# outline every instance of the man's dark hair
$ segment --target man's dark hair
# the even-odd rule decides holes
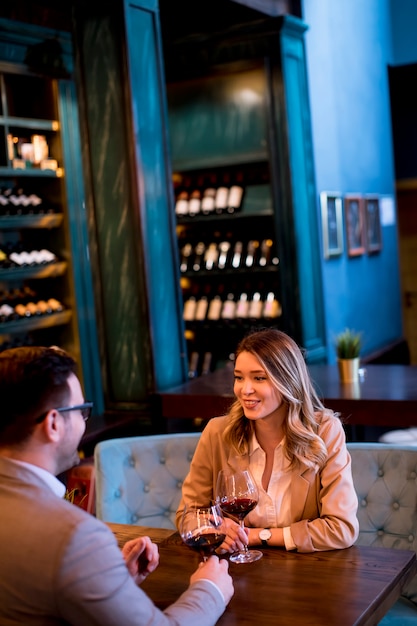
[[[66,352],[56,347],[20,347],[6,350],[0,353],[0,445],[17,445],[24,442],[32,433],[36,425],[36,419],[46,412],[54,408],[65,406],[69,396],[68,377],[77,370],[75,360]]]

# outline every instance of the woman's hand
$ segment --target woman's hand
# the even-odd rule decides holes
[[[236,522],[229,518],[225,517],[224,519],[224,523],[226,530],[226,538],[224,542],[220,545],[220,551],[225,552],[233,553],[244,549],[248,542],[248,529],[242,529],[240,525]]]
[[[146,577],[156,569],[159,563],[159,553],[157,545],[152,542],[148,536],[143,536],[125,543],[122,549],[122,555],[125,560],[128,571],[135,580],[136,584],[140,584]]]

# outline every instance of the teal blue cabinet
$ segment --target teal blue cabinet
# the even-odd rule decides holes
[[[188,84],[172,50],[162,36],[157,0],[126,0],[122,3],[77,4],[75,32],[79,64],[79,97],[82,116],[84,169],[88,182],[86,190],[90,232],[94,234],[90,248],[105,399],[107,411],[131,411],[146,414],[152,394],[184,382],[188,374],[188,355],[184,332],[182,279],[172,174],[198,170],[237,168],[259,173],[246,188],[241,212],[234,215],[228,225],[245,224],[246,230],[259,229],[259,237],[273,240],[280,262],[248,278],[265,282],[266,289],[277,290],[282,313],[278,323],[307,349],[310,362],[324,359],[324,328],[314,178],[304,52],[304,24],[293,18],[267,20],[265,33],[256,32],[256,46],[249,35],[237,49],[242,59],[226,59],[219,58],[219,48],[228,56],[227,44],[216,49],[216,71],[207,70]],[[247,90],[239,80],[251,75],[253,87]],[[231,96],[234,108],[224,108],[223,103]],[[179,73],[173,80],[170,67],[176,66]],[[168,75],[163,71],[172,52]],[[213,342],[222,343],[221,335],[214,334]],[[195,124],[189,133],[189,120]]]
[[[7,20],[0,20],[0,335],[0,349],[21,345],[59,345],[69,350],[77,359],[86,397],[95,401],[95,414],[103,413],[103,398],[90,265],[80,144],[78,107],[73,76],[73,51],[70,34]]]
[[[309,362],[325,361],[325,330],[315,184],[309,105],[305,65],[304,24],[295,17],[266,18],[248,24],[236,22],[228,29],[193,36],[191,23],[189,37],[173,38],[166,50],[169,127],[177,204],[177,234],[180,252],[181,283],[190,361],[189,376],[201,373],[201,362],[215,351],[215,361],[226,360],[241,336],[254,327],[272,325],[289,333],[305,348]],[[238,176],[244,189],[242,205],[230,215],[223,211],[199,212],[191,217],[182,203],[188,193],[189,203],[226,183],[230,186]],[[220,266],[217,255],[213,264],[209,251],[229,246],[229,266]],[[243,296],[254,303],[253,314],[228,314],[231,304],[238,310]],[[203,318],[191,310],[208,299],[208,314]],[[222,310],[214,320],[209,307],[216,299],[222,300]],[[272,256],[267,262],[261,253],[262,247],[272,239]],[[268,297],[279,301],[279,315],[271,317]],[[234,250],[242,248],[249,262],[232,260]],[[256,300],[260,297],[264,307],[257,308]],[[198,357],[201,361],[196,373],[195,361]],[[201,254],[209,255],[200,264]],[[255,262],[251,250],[255,247]]]
[[[155,392],[180,383],[184,380],[186,359],[181,316],[178,258],[176,243],[167,134],[165,89],[157,5],[154,1],[78,4],[76,18],[76,39],[79,52],[80,93],[84,132],[84,162],[88,180],[87,201],[94,239],[91,261],[93,270],[100,347],[103,363],[103,380],[106,408],[109,412],[137,414],[140,419],[148,417],[150,399]]]

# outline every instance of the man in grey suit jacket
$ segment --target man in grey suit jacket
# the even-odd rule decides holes
[[[55,477],[79,462],[78,448],[92,404],[85,402],[72,357],[58,348],[29,347],[6,350],[0,356],[0,624],[102,626],[158,625],[211,626],[217,621],[233,594],[233,583],[228,571],[228,562],[212,556],[191,577],[189,587],[176,602],[161,612],[137,585],[159,565],[158,547],[145,536],[131,541],[120,551],[113,535],[106,525],[76,506],[63,499],[65,486]]]

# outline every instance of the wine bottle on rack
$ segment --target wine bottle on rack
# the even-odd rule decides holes
[[[216,176],[212,173],[209,178],[209,185],[204,191],[201,203],[201,210],[204,215],[214,214],[215,209],[216,185]]]
[[[236,317],[240,319],[245,319],[248,317],[249,307],[249,303],[248,296],[246,292],[241,293],[241,294],[237,303],[236,310]]]
[[[183,274],[183,272],[187,272],[190,268],[192,256],[193,249],[191,243],[188,242],[184,244],[184,245],[181,249],[180,266],[180,270]]]
[[[262,318],[263,308],[263,303],[261,299],[261,296],[259,292],[255,292],[252,297],[252,299],[249,304],[249,308],[248,315],[249,318],[258,319]]]
[[[21,201],[22,189],[14,187],[10,194],[8,198],[9,200],[9,211],[10,215],[17,215],[22,214],[23,210],[21,206]]]
[[[241,209],[244,190],[243,185],[243,174],[240,170],[236,174],[235,182],[230,188],[228,200],[227,212],[231,214]]]
[[[178,189],[176,195],[175,212],[178,217],[187,216],[189,212],[190,186],[191,180],[187,177],[183,179],[183,183]]]
[[[176,202],[175,207],[175,211],[176,215],[180,217],[181,216],[188,215],[189,198],[188,193],[188,192],[184,190],[179,192]]]
[[[236,304],[233,293],[229,293],[223,305],[222,312],[221,310],[221,315],[222,319],[235,319],[236,315]]]
[[[243,244],[241,241],[237,241],[234,246],[233,252],[232,261],[231,263],[233,268],[237,269],[241,265],[243,248]]]
[[[193,318],[197,321],[204,321],[206,317],[208,308],[208,300],[207,296],[203,295],[196,303],[195,318]]]
[[[248,242],[247,251],[246,255],[245,262],[246,267],[252,267],[254,264],[258,248],[259,248],[259,241],[255,240],[252,240]]]
[[[220,269],[224,269],[228,264],[228,260],[229,252],[231,248],[231,245],[229,241],[222,241],[221,243],[220,241],[218,248],[219,248],[218,267]]]
[[[2,215],[6,215],[8,211],[9,204],[9,200],[6,191],[7,193],[7,188],[0,188],[0,216]]]
[[[189,362],[188,371],[188,376],[190,379],[194,378],[198,376],[198,370],[199,354],[197,351],[193,351],[191,354]]]
[[[195,321],[203,321],[206,319],[209,303],[211,288],[207,283],[204,287],[203,294],[197,298],[196,308],[195,315]]]
[[[227,212],[228,206],[228,201],[230,190],[230,176],[226,171],[223,176],[222,184],[217,188],[215,198],[215,213],[220,214]]]
[[[207,374],[211,371],[212,357],[212,353],[210,352],[205,352],[204,354],[201,372],[202,376]]]
[[[2,214],[8,216],[6,215],[11,215],[13,212],[13,206],[10,202],[10,197],[13,192],[11,187],[4,187],[1,196],[1,200]]]
[[[192,191],[189,198],[188,205],[188,215],[192,217],[200,213],[201,207],[201,193],[200,191],[196,189],[196,190]]]
[[[260,251],[260,256],[258,264],[263,267],[271,264],[272,251],[273,241],[270,239],[265,239],[261,242]]]
[[[183,317],[184,321],[194,321],[195,317],[196,309],[196,298],[195,296],[191,296],[184,302]]]
[[[279,317],[282,313],[281,305],[276,298],[274,292],[269,292],[264,303],[263,312],[263,318],[275,318]]]
[[[34,193],[30,193],[27,197],[27,203],[25,204],[24,213],[31,214],[37,214],[44,213],[47,211],[44,207],[43,201],[41,197]],[[49,212],[53,212],[53,208],[49,208]]]
[[[204,256],[204,261],[205,269],[210,270],[214,268],[217,264],[219,256],[219,252],[217,244],[213,242],[214,243],[210,243],[206,249]]]
[[[221,312],[223,304],[222,300],[220,295],[217,295],[210,301],[207,315],[207,319],[212,321],[216,321],[220,319]]]
[[[201,212],[202,204],[202,197],[203,177],[199,176],[197,183],[197,187],[193,189],[190,195],[188,203],[188,213],[191,217],[197,215]]]
[[[193,270],[197,272],[201,270],[201,269],[204,265],[204,260],[205,246],[204,242],[199,241],[197,244],[194,252],[195,254],[193,262]]]

